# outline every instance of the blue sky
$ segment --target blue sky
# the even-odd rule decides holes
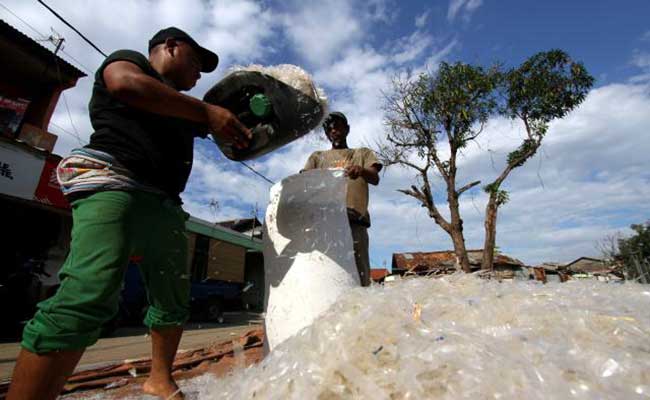
[[[161,27],[177,25],[220,54],[222,63],[216,72],[204,76],[191,94],[200,97],[234,65],[288,63],[303,66],[326,92],[333,108],[346,112],[352,125],[350,144],[357,146],[374,143],[383,133],[381,92],[390,89],[389,78],[408,69],[434,71],[439,61],[490,64],[497,61],[513,67],[537,52],[559,47],[583,63],[598,80],[582,106],[561,121],[554,122],[540,154],[512,174],[506,184],[511,201],[501,209],[496,243],[504,252],[531,264],[546,261],[569,261],[580,256],[598,256],[597,241],[607,235],[628,232],[627,225],[650,219],[650,191],[647,155],[650,151],[650,21],[650,2],[639,0],[621,1],[584,1],[444,0],[427,2],[382,0],[282,1],[225,0],[93,1],[92,10],[81,0],[50,0],[50,4],[106,52],[124,48],[145,51],[148,38]],[[371,259],[374,266],[390,265],[392,252],[441,250],[451,248],[451,242],[414,201],[395,191],[415,182],[411,171],[392,168],[386,171],[379,186],[371,189]],[[198,141],[194,168],[184,199],[187,211],[209,220],[250,216],[256,205],[262,219],[270,185],[236,164],[225,160],[210,142]],[[35,1],[0,0],[0,17],[36,40],[50,35],[52,29],[66,38],[63,57],[92,73],[103,58]],[[468,148],[461,162],[460,180],[492,180],[508,152],[518,145],[523,129],[515,122],[494,118],[476,144]],[[60,136],[56,151],[63,155],[79,143],[70,133],[77,131],[84,143],[92,132],[86,111],[92,80],[86,77],[73,89],[64,92],[70,111],[60,101],[50,130]],[[320,132],[316,132],[251,164],[275,181],[298,171],[311,151],[328,147]],[[479,189],[463,197],[461,204],[468,248],[482,247],[485,197]],[[31,25],[25,26],[7,8]],[[208,205],[215,199],[220,204],[217,209]]]

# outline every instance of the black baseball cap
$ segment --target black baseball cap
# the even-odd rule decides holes
[[[184,42],[192,46],[199,56],[201,60],[202,67],[201,72],[211,72],[215,70],[219,61],[218,55],[213,52],[202,47],[185,32],[175,27],[168,27],[157,32],[150,40],[148,50],[151,51],[156,46],[163,43],[168,39],[173,39]]]

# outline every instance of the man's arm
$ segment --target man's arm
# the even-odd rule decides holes
[[[251,133],[231,112],[224,108],[206,103],[190,96],[185,95],[147,75],[134,63],[127,61],[115,61],[106,66],[103,72],[103,77],[107,90],[117,99],[129,105],[142,110],[166,116],[180,118],[204,124],[208,127],[212,134],[227,140],[232,140],[237,148],[245,148],[251,137]]]
[[[315,152],[310,155],[305,165],[299,172],[301,173],[308,170],[315,169],[317,168],[316,157],[316,152]]]

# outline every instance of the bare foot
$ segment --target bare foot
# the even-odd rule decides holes
[[[147,394],[157,396],[165,400],[181,400],[186,399],[184,395],[180,390],[175,382],[171,379],[163,379],[155,380],[150,377],[143,385],[143,391]]]

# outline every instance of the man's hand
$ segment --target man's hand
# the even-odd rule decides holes
[[[378,168],[374,165],[367,168],[364,168],[358,165],[350,165],[345,168],[345,175],[352,179],[363,178],[369,183],[376,186],[379,182]]]
[[[364,168],[358,165],[350,165],[345,168],[345,172],[348,177],[352,179],[357,179],[357,178],[362,176]]]
[[[252,133],[228,110],[219,106],[206,104],[207,124],[213,136],[217,136],[225,141],[233,142],[234,148],[243,149],[247,147],[252,137]]]

